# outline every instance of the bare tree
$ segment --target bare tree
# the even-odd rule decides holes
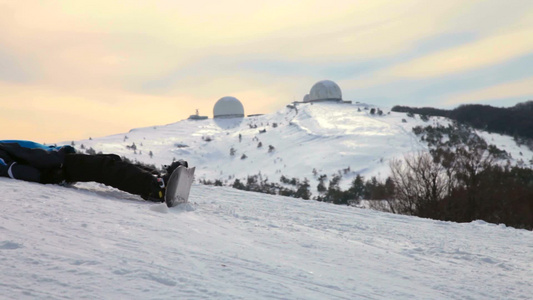
[[[428,214],[434,213],[439,202],[448,194],[451,189],[450,185],[454,184],[453,178],[441,164],[435,162],[430,154],[426,153],[417,153],[419,154],[405,156],[403,160],[395,159],[390,162],[390,166],[395,189],[395,199],[390,201],[391,210],[398,213],[428,217]]]

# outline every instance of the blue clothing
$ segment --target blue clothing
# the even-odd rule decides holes
[[[58,150],[62,148],[63,147],[72,147],[70,146],[49,146],[38,143],[32,141],[22,140],[0,140],[0,143],[16,143],[25,148],[34,149],[54,150]]]
[[[51,174],[54,174],[60,170],[64,162],[65,153],[75,153],[75,149],[70,146],[48,146],[29,141],[17,140],[0,140],[0,176],[29,181],[45,183],[49,181]]]

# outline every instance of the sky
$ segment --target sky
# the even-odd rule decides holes
[[[26,139],[46,143],[83,139],[126,132],[133,128],[172,123],[186,118],[198,109],[200,114],[212,117],[214,103],[224,96],[234,96],[244,104],[245,114],[271,113],[294,101],[300,101],[316,82],[326,79],[335,81],[341,88],[344,99],[389,107],[396,105],[427,106],[450,108],[469,103],[508,107],[533,98],[533,0],[452,0],[442,1],[400,0],[338,1],[286,0],[257,1],[253,0],[206,0],[54,1],[0,0],[0,139]]]

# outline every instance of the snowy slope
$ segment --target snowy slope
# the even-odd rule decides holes
[[[197,167],[196,175],[198,179],[221,180],[231,184],[235,178],[244,178],[249,175],[261,174],[272,182],[278,182],[281,175],[291,178],[309,179],[313,188],[318,182],[313,170],[329,176],[340,171],[344,174],[342,185],[347,186],[356,175],[373,176],[383,179],[389,175],[388,161],[393,158],[401,158],[405,154],[426,150],[426,146],[412,132],[412,127],[441,124],[446,126],[450,121],[443,118],[433,118],[428,122],[422,122],[419,117],[409,118],[403,113],[395,113],[383,108],[384,116],[371,115],[368,108],[375,106],[364,104],[315,103],[298,105],[297,109],[285,108],[276,113],[255,117],[245,118],[239,126],[219,126],[213,119],[201,120],[184,120],[168,125],[134,129],[127,133],[90,140],[76,141],[76,147],[82,146],[106,153],[116,153],[127,157],[159,166],[170,163],[174,159],[184,158]],[[479,132],[487,141],[512,154],[515,160],[523,159],[527,164],[533,157],[533,152],[524,146],[520,147],[508,136]],[[136,153],[125,147],[134,143],[137,147]],[[268,145],[276,147],[274,152],[268,153]],[[233,146],[237,153],[230,157],[230,151]],[[244,153],[248,158],[240,159]],[[259,141],[263,146],[258,149]],[[148,156],[151,150],[153,157]],[[342,171],[349,168],[349,172]]]
[[[412,124],[401,124],[402,114],[380,117],[370,117],[367,110],[357,111],[360,106],[331,103],[323,103],[312,105],[300,105],[297,110],[286,108],[274,114],[244,119],[240,126],[228,129],[219,127],[212,119],[199,121],[185,120],[164,126],[134,129],[130,133],[77,142],[87,147],[92,147],[97,151],[118,153],[133,159],[159,164],[167,164],[174,158],[184,158],[197,167],[197,178],[226,180],[230,177],[243,178],[249,175],[262,174],[277,182],[282,174],[286,176],[313,179],[313,169],[316,168],[319,173],[330,175],[340,170],[350,167],[352,174],[378,175],[387,168],[386,159],[424,148],[410,132],[412,126],[418,123],[413,120]],[[125,147],[133,143],[138,147],[137,154]],[[268,153],[268,145],[276,147],[274,152]],[[230,156],[231,147],[237,150],[235,156]],[[152,159],[148,155],[150,150],[154,154]],[[240,159],[243,154],[248,157],[244,160]],[[257,148],[260,141],[264,147]],[[178,149],[177,145],[188,145]],[[239,142],[239,134],[243,138]],[[212,139],[208,143],[205,138]]]
[[[530,299],[533,289],[533,232],[479,222],[465,224],[451,223],[390,214],[356,208],[200,185],[192,186],[191,203],[168,210],[119,191],[95,184],[79,184],[72,188],[30,183],[0,177],[0,299]]]
[[[199,121],[185,120],[169,125],[134,129],[127,133],[90,140],[76,141],[76,146],[91,147],[97,151],[116,153],[127,157],[159,166],[170,163],[174,159],[184,158],[197,167],[196,178],[213,180],[218,179],[231,184],[235,178],[245,178],[249,175],[261,174],[272,182],[278,182],[281,175],[311,180],[311,186],[316,187],[318,177],[313,174],[313,168],[320,174],[332,175],[339,172],[343,173],[343,185],[347,186],[358,173],[367,177],[374,176],[383,179],[389,175],[388,161],[393,158],[401,158],[404,154],[426,150],[425,146],[412,132],[413,126],[442,124],[446,125],[450,122],[443,118],[433,118],[428,122],[424,122],[417,118],[408,118],[405,114],[392,112],[381,116],[373,116],[364,108],[372,107],[365,104],[316,103],[299,105],[296,109],[285,108],[276,113],[257,117],[247,118],[238,126],[230,128],[222,128],[211,119]],[[484,133],[488,141],[509,152],[517,159],[521,157],[527,162],[533,158],[533,153],[524,146],[518,147],[510,137]],[[137,147],[136,153],[125,147],[134,143]],[[268,145],[276,147],[274,152],[268,153]],[[230,148],[236,149],[236,155],[230,156]],[[257,148],[260,141],[264,147]],[[240,159],[244,153],[248,158]],[[148,156],[151,150],[153,157]],[[342,171],[349,168],[349,172]]]
[[[0,299],[529,299],[533,291],[533,232],[479,222],[458,224],[383,213],[369,210],[195,184],[191,192],[191,203],[171,209],[143,201],[138,197],[99,184],[81,183],[69,188],[29,183],[0,177]],[[185,158],[197,168],[198,178],[231,180],[260,173],[274,182],[282,175],[308,179],[316,186],[313,170],[329,175],[349,167],[351,171],[344,175],[345,184],[357,173],[385,177],[388,173],[387,160],[426,148],[411,132],[413,126],[449,122],[435,118],[427,123],[395,113],[372,117],[364,104],[300,104],[297,110],[287,108],[273,114],[244,119],[242,123],[229,128],[228,120],[221,127],[212,120],[197,121],[185,120],[169,125],[135,129],[127,133],[75,142],[77,148],[89,148],[108,153],[115,153],[156,165],[168,164],[173,159]],[[516,146],[510,137],[481,133],[489,141],[511,153],[515,160],[529,161],[533,152]],[[136,154],[125,146],[137,145]],[[238,152],[233,157],[228,154],[232,147]],[[268,153],[268,145],[274,145],[275,151]]]

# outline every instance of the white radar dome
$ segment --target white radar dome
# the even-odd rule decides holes
[[[235,118],[240,117],[240,118],[244,117],[244,108],[241,102],[235,97],[228,96],[222,98],[217,101],[214,107],[213,112],[214,118]]]
[[[318,82],[314,84],[310,91],[309,96],[308,102],[317,101],[342,101],[342,93],[340,88],[335,82],[328,80],[324,80]]]

